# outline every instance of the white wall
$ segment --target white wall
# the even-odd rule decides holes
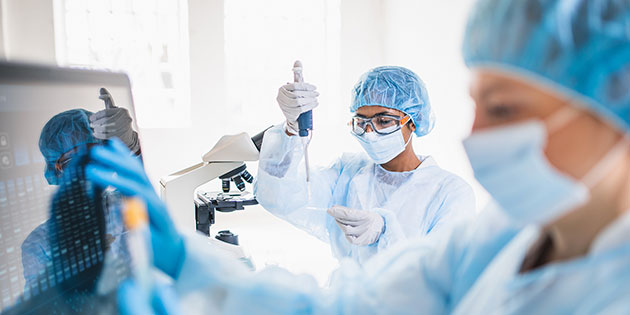
[[[5,38],[5,34],[4,34],[6,29],[4,21],[6,21],[6,19],[4,16],[5,9],[5,5],[2,2],[4,1],[0,1],[0,60],[6,59]]]
[[[380,0],[346,0],[341,2],[341,35],[342,39],[341,54],[341,83],[344,94],[344,99],[348,104],[350,100],[350,93],[352,88],[362,74],[371,68],[382,65],[385,61],[385,53],[387,49],[383,45],[387,35],[384,26],[386,22],[386,16],[382,15],[385,8],[384,1]]]
[[[25,61],[51,64],[55,62],[54,22],[53,17],[53,0],[2,0],[0,9],[2,13],[1,17],[2,21],[2,50],[7,59],[18,61]]]

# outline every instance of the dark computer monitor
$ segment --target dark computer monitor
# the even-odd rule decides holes
[[[103,143],[102,136],[96,138],[89,120],[89,116],[106,108],[104,100],[99,98],[103,87],[112,95],[115,107],[127,108],[133,130],[138,131],[129,80],[125,74],[8,63],[0,63],[0,312],[21,312],[48,313],[54,308],[63,313],[95,313],[112,311],[111,297],[118,283],[128,275],[126,248],[124,240],[125,231],[120,219],[120,199],[114,190],[99,191],[96,199],[87,189],[80,169],[71,175],[63,169],[80,149]],[[68,187],[62,192],[63,176],[80,178],[82,184],[76,187]]]

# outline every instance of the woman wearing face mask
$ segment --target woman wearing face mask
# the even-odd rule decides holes
[[[474,196],[470,186],[460,178],[440,168],[432,157],[415,155],[411,139],[414,134],[419,137],[428,134],[433,127],[434,120],[426,89],[423,83],[415,73],[403,67],[377,67],[364,74],[354,88],[351,109],[354,115],[350,124],[352,133],[368,154],[345,154],[330,167],[312,170],[311,196],[309,201],[303,166],[299,165],[303,157],[301,139],[297,137],[296,120],[300,113],[314,108],[317,104],[317,93],[312,85],[303,83],[287,84],[279,89],[278,102],[287,119],[287,124],[266,131],[261,153],[256,189],[257,199],[265,209],[307,231],[322,240],[330,243],[337,258],[350,257],[361,263],[380,250],[402,239],[416,236],[435,235],[448,232],[450,224],[474,215]]]

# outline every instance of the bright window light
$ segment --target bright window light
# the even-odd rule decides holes
[[[139,126],[145,128],[158,128],[186,127],[191,124],[191,111],[190,107],[187,0],[152,1],[132,0],[55,0],[55,27],[58,64],[66,66],[126,72],[131,79],[136,112]]]

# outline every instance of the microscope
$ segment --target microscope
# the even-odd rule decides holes
[[[264,134],[270,127],[250,138],[247,133],[223,136],[210,151],[203,155],[202,162],[176,172],[160,179],[161,191],[161,197],[174,216],[176,226],[180,229],[189,231],[193,229],[208,236],[211,243],[216,246],[247,262],[246,256],[238,242],[238,236],[227,230],[218,232],[214,239],[210,237],[210,226],[215,223],[215,211],[224,212],[231,212],[244,209],[244,207],[258,204],[253,194],[245,190],[245,182],[253,183],[253,176],[247,171],[245,162],[258,160]],[[221,180],[221,191],[217,192],[202,191],[196,188],[217,178]],[[236,185],[238,192],[231,192],[231,183]]]

